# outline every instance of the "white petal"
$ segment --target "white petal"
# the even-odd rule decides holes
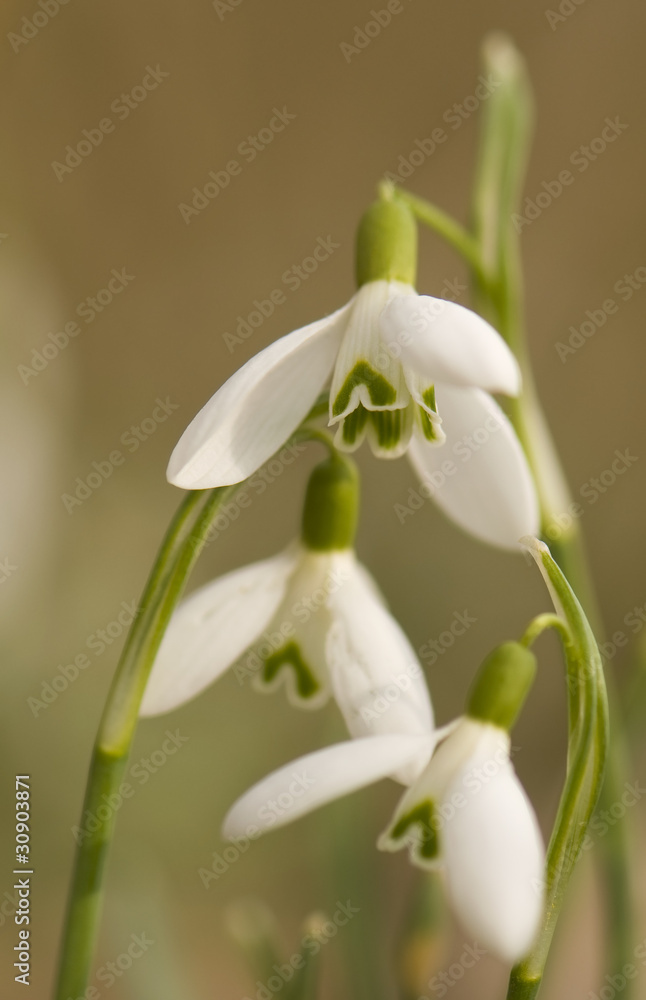
[[[437,387],[438,408],[443,420],[442,427],[448,439],[440,448],[425,441],[419,433],[414,436],[408,453],[414,469],[428,486],[431,496],[444,512],[462,528],[484,541],[506,549],[517,550],[519,538],[524,535],[537,535],[539,528],[539,513],[537,497],[531,473],[521,445],[510,422],[496,403],[488,394],[478,389],[461,389],[443,384]]]
[[[250,836],[250,828],[255,828],[255,833],[284,825],[334,800],[388,776],[419,756],[429,756],[429,738],[405,736],[379,736],[334,745],[307,755],[277,770],[254,786],[237,801],[226,816],[223,826],[223,836],[230,839],[239,836]]]
[[[448,813],[443,832],[448,894],[456,914],[465,928],[485,948],[509,963],[517,962],[528,952],[539,929],[543,909],[544,845],[533,809],[502,746],[503,734],[496,735],[494,727],[483,727],[493,732],[481,741],[476,752],[453,785],[446,790],[446,803],[455,802],[452,814]]]
[[[400,345],[402,362],[432,382],[443,382],[460,386],[477,386],[488,391],[517,395],[521,384],[520,370],[512,352],[498,332],[478,314],[456,303],[427,296],[393,298],[382,314],[381,323],[384,335]]]
[[[414,650],[401,628],[379,599],[375,598],[373,587],[366,585],[365,574],[353,573],[335,593],[331,594],[329,603],[332,619],[326,650],[333,690],[351,735],[357,737],[385,734],[431,735],[434,727],[433,712],[424,674]],[[416,775],[408,769],[397,776],[404,783],[410,783]]]
[[[216,392],[188,426],[172,453],[167,472],[168,481],[187,490],[235,484],[246,478],[259,468],[287,439],[307,414],[330,375],[351,303],[334,313],[279,339],[250,359]]]
[[[375,599],[379,603],[386,609],[388,604],[384,595],[375,579],[368,569],[357,559],[355,559],[354,570],[355,574],[360,578],[358,584],[368,591]]]
[[[172,617],[157,654],[144,694],[140,715],[150,716],[169,711],[189,700],[206,688],[231,666],[269,622],[283,598],[289,577],[293,573],[299,550],[295,545],[277,556],[239,569],[218,578],[194,592],[178,606]]]
[[[408,405],[409,397],[402,367],[398,359],[398,354],[389,352],[382,340],[379,317],[386,304],[392,296],[405,297],[415,293],[411,287],[402,283],[380,280],[367,283],[360,288],[353,301],[352,308],[336,362],[330,392],[330,423],[338,422],[361,403],[367,410],[393,409]],[[365,381],[358,381],[347,394],[347,381],[358,364],[364,366]]]

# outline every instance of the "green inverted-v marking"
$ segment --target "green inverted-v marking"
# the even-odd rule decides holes
[[[396,390],[386,378],[372,367],[367,361],[363,360],[356,363],[354,367],[347,377],[334,402],[332,411],[334,416],[338,416],[345,410],[349,403],[354,389],[360,385],[366,385],[373,406],[390,406],[396,401]]]
[[[389,834],[394,841],[402,838],[408,829],[416,824],[420,826],[421,840],[419,847],[419,853],[421,857],[430,860],[437,857],[439,853],[439,842],[437,830],[437,822],[434,805],[431,800],[424,800],[399,819]]]
[[[268,683],[275,679],[283,666],[291,666],[294,671],[298,695],[304,699],[312,697],[320,690],[320,684],[315,676],[303,659],[297,642],[291,641],[264,660],[263,679]]]

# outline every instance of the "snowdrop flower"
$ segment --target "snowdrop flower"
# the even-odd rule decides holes
[[[336,427],[336,447],[353,452],[366,436],[376,456],[395,458],[407,451],[417,473],[432,486],[433,497],[450,518],[481,539],[506,548],[516,548],[520,535],[537,533],[538,507],[532,478],[520,444],[509,421],[490,393],[519,394],[520,374],[516,359],[502,338],[483,318],[459,304],[415,293],[416,225],[409,208],[396,200],[380,200],[366,212],[359,227],[357,249],[357,292],[343,308],[274,342],[251,359],[220,388],[191,422],[172,453],[167,473],[170,482],[185,489],[195,489],[234,484],[253,474],[289,437],[305,418],[330,378],[329,424]],[[454,468],[446,475],[447,459]]]
[[[251,677],[256,688],[271,690],[285,682],[289,700],[298,707],[317,708],[334,695],[352,736],[378,733],[393,727],[398,731],[428,736],[433,730],[433,713],[421,666],[408,640],[386,608],[373,579],[355,557],[353,546],[358,510],[358,476],[352,463],[336,454],[315,468],[309,481],[304,508],[302,538],[276,556],[226,574],[194,592],[177,608],[160,646],[143,699],[141,715],[148,716],[166,712],[193,698],[233,665],[240,682]],[[380,711],[381,698],[389,711]]]
[[[381,849],[393,851],[408,845],[411,860],[420,867],[444,869],[447,895],[464,928],[490,952],[513,964],[529,951],[538,929],[543,909],[543,872],[545,851],[535,814],[511,764],[509,731],[523,703],[536,671],[534,656],[517,643],[505,643],[485,660],[470,696],[466,715],[441,731],[423,736],[402,732],[363,738],[323,749],[274,772],[249,791],[232,808],[224,821],[223,834],[228,838],[240,837],[251,824],[262,830],[282,825],[332,800],[387,776],[414,775],[389,826],[378,842]],[[307,788],[279,818],[262,807],[282,794],[296,771],[307,776]]]

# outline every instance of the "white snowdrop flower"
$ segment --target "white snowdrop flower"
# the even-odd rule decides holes
[[[169,482],[189,490],[234,484],[250,476],[288,439],[310,411],[325,385],[330,384],[329,425],[336,427],[336,447],[352,452],[366,436],[375,455],[394,459],[407,451],[417,474],[431,481],[447,459],[453,458],[456,469],[432,495],[442,509],[463,528],[485,541],[506,548],[516,548],[519,536],[538,532],[538,506],[533,481],[521,446],[510,423],[490,393],[519,394],[521,380],[517,362],[504,340],[482,317],[457,303],[417,294],[414,287],[416,267],[416,227],[409,209],[398,200],[376,202],[365,214],[358,232],[357,271],[359,290],[343,308],[272,343],[235,372],[194,418],[173,451],[167,471]]]
[[[196,591],[180,604],[170,622],[153,665],[143,699],[141,715],[148,716],[166,712],[193,698],[232,666],[241,682],[250,677],[258,689],[271,690],[285,682],[289,700],[298,707],[317,708],[333,694],[352,735],[393,731],[428,736],[433,730],[433,712],[421,665],[405,634],[387,609],[373,579],[357,559],[353,549],[358,509],[358,478],[352,462],[335,455],[315,468],[308,484],[301,539],[276,556],[226,574]]]
[[[406,731],[366,737],[322,749],[284,767],[258,783],[233,806],[224,821],[223,834],[230,839],[242,835],[251,824],[262,830],[281,826],[337,798],[386,777],[394,777],[409,785],[386,832],[379,839],[380,848],[394,851],[406,846],[415,865],[444,870],[447,894],[460,923],[487,950],[512,964],[528,953],[539,927],[543,909],[543,878],[545,851],[535,814],[511,764],[509,730],[525,698],[535,672],[534,656],[517,643],[507,643],[495,650],[482,666],[469,701],[466,715],[449,726],[425,736]],[[296,771],[308,775],[307,788],[280,817],[263,813],[262,805],[283,793]]]

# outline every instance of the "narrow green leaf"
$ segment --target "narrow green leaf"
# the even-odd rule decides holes
[[[586,831],[602,787],[608,740],[608,704],[600,654],[591,628],[576,596],[545,544],[532,537],[523,540],[537,563],[551,594],[556,610],[567,629],[557,631],[563,642],[567,674],[569,706],[569,735],[566,779],[548,849],[546,863],[546,904],[543,925],[534,948],[527,957],[512,970],[507,1000],[531,1000],[538,994],[556,924],[571,875],[579,857]]]

